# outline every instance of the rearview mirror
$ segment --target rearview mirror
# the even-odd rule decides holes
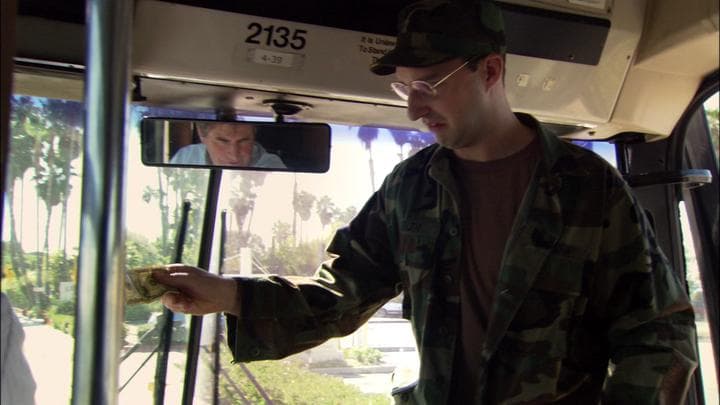
[[[316,123],[260,122],[238,121],[229,122],[168,118],[144,118],[141,123],[142,160],[145,165],[169,167],[198,167],[232,169],[321,173],[328,171],[330,156],[330,127],[326,124]]]

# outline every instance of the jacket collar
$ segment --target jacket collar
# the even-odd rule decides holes
[[[559,139],[557,135],[541,125],[533,116],[523,113],[515,113],[516,117],[526,126],[534,130],[539,135],[542,152],[541,162],[539,169],[544,170],[544,175],[548,180],[557,175],[561,175],[565,172],[571,170],[580,175],[588,174],[584,169],[572,166],[572,153],[563,140]],[[450,168],[450,161],[453,155],[452,150],[441,146],[435,145],[435,149],[431,155],[429,160],[427,169],[430,177],[443,184],[454,183],[451,179],[452,175]],[[547,184],[543,184],[543,187],[551,187],[551,189],[559,186],[551,182]]]
[[[528,114],[515,113],[521,122],[535,131],[540,139],[542,155],[515,220],[511,236],[507,243],[490,323],[486,337],[483,355],[487,361],[496,350],[527,293],[533,284],[541,268],[559,240],[563,230],[562,205],[559,197],[564,175],[571,173],[575,175],[587,174],[586,170],[577,166],[572,149],[554,134],[541,126],[537,120]],[[456,189],[456,183],[449,168],[453,151],[437,145],[427,164],[428,175],[451,191]]]

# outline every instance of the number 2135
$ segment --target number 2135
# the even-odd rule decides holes
[[[264,39],[264,45],[269,46],[274,46],[280,48],[289,47],[296,50],[304,49],[306,42],[306,38],[307,30],[298,29],[292,30],[284,26],[277,26],[271,25],[263,27],[261,24],[254,22],[247,25],[250,32],[245,41],[246,43],[257,44],[262,44],[261,40]]]

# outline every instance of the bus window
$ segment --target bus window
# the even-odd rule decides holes
[[[706,113],[709,128],[710,138],[713,148],[714,155],[717,168],[720,169],[720,143],[719,139],[720,127],[720,121],[719,117],[720,107],[720,96],[716,93],[704,103],[704,109]]]
[[[7,295],[24,329],[25,337],[24,352],[36,384],[35,403],[70,403],[73,373],[57,373],[58,369],[71,370],[73,361],[75,304],[80,218],[80,198],[82,171],[82,102],[17,95],[12,98],[11,131],[8,188],[4,217],[2,258],[2,292]],[[174,250],[173,242],[175,221],[177,214],[176,201],[190,200],[202,207],[207,174],[203,171],[185,171],[173,177],[158,169],[139,165],[139,141],[130,142],[129,156],[128,182],[127,194],[128,218],[126,243],[126,264],[129,268],[169,262]],[[122,336],[123,345],[119,373],[120,403],[146,402],[152,395],[155,361],[150,361],[158,340],[158,315],[162,313],[162,304],[156,303],[126,306]],[[187,332],[183,317],[176,316],[169,362],[169,383],[166,392],[167,403],[178,403],[182,390],[182,372]],[[198,239],[200,216],[190,217],[188,240]],[[185,252],[189,262],[198,255],[191,245]],[[148,110],[136,107],[133,115],[136,121]],[[165,111],[156,113],[182,116],[182,112]],[[172,186],[181,177],[185,187]],[[149,221],[149,217],[158,218],[157,224]],[[140,139],[135,130],[132,140]]]
[[[573,143],[582,147],[589,150],[593,151],[611,164],[612,166],[617,168],[616,151],[615,145],[609,142],[603,141],[573,141]]]
[[[25,352],[37,385],[36,396],[37,403],[69,402],[72,374],[45,367],[50,358],[56,367],[72,369],[81,179],[82,103],[15,95],[12,106],[11,175],[3,239],[3,292],[7,294],[25,328]],[[226,236],[222,266],[214,266],[227,274],[310,274],[325,257],[324,249],[335,229],[346,224],[395,164],[433,141],[430,134],[379,128],[332,125],[333,143],[330,172],[322,175],[285,173],[227,172],[223,183],[219,209],[226,212]],[[323,395],[336,395],[332,402],[350,400],[387,402],[392,387],[415,380],[418,360],[409,323],[401,317],[402,297],[395,298],[358,332],[282,362],[262,362],[241,368],[231,364],[224,340],[220,344],[222,372],[217,376],[223,397],[236,401],[242,394],[251,397],[261,392],[251,384],[250,375],[274,398],[292,401],[293,390],[302,391],[309,402]],[[130,268],[172,262],[182,202],[189,201],[191,206],[182,262],[196,263],[208,176],[208,170],[147,167],[140,165],[139,119],[144,115],[183,116],[183,112],[135,107],[128,156],[126,203],[127,211],[126,266]],[[159,302],[125,306],[118,386],[120,403],[134,403],[152,399],[162,306]],[[189,317],[175,315],[167,370],[166,403],[180,403]],[[198,373],[208,384],[199,383],[199,390],[212,386],[213,374],[203,372],[202,361]],[[287,373],[293,373],[296,385],[288,385]],[[209,328],[202,342],[213,341]],[[192,118],[213,118],[194,113]]]
[[[432,142],[431,134],[380,128],[331,125],[333,142],[330,171],[321,175],[275,172],[224,171],[220,193],[215,245],[222,243],[222,249],[216,249],[209,270],[229,276],[236,275],[250,276],[267,274],[292,275],[311,275],[322,261],[328,259],[325,249],[336,228],[346,225],[395,164]],[[320,346],[280,361],[253,362],[240,366],[231,364],[232,359],[225,343],[224,318],[214,315],[206,316],[203,322],[196,397],[211,398],[214,390],[218,390],[220,397],[233,404],[248,399],[251,403],[262,402],[264,397],[286,403],[313,403],[322,398],[328,403],[388,403],[392,387],[411,382],[417,378],[418,359],[413,335],[409,322],[402,318],[402,297],[397,297],[386,305],[365,325],[350,336],[331,340]],[[161,169],[171,177],[184,175],[187,169]],[[170,180],[169,194],[185,180]],[[189,247],[200,242],[196,239],[189,242]],[[242,117],[248,121],[258,117]]]
[[[690,298],[694,308],[698,342],[698,352],[700,373],[705,400],[709,404],[718,403],[718,383],[716,377],[716,372],[715,356],[710,333],[710,326],[707,308],[708,295],[706,291],[710,286],[708,282],[703,280],[699,267],[698,255],[703,251],[696,249],[693,237],[693,230],[689,222],[687,208],[685,202],[680,202],[679,207],[681,223],[682,241],[685,257],[687,280]],[[706,115],[707,128],[712,148],[714,160],[717,168],[718,162],[719,129],[718,112],[718,93],[716,93],[706,100],[702,107]]]
[[[68,403],[70,399],[72,368],[75,301],[75,284],[77,277],[77,249],[79,238],[80,189],[83,113],[83,104],[73,101],[17,96],[11,98],[11,135],[9,145],[8,184],[4,217],[2,259],[2,290],[8,297],[24,329],[25,337],[24,352],[36,384],[35,403]]]
[[[686,208],[684,203],[680,202],[679,207],[683,238],[683,247],[685,254],[687,281],[690,298],[694,309],[698,343],[698,353],[700,373],[706,404],[718,403],[718,386],[715,377],[716,366],[714,352],[710,338],[710,330],[706,310],[706,301],[701,276],[699,271],[696,253],[692,237],[692,232],[688,221]]]

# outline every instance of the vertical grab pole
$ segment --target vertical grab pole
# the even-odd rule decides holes
[[[167,374],[167,370],[169,355],[169,351],[172,341],[174,318],[174,313],[167,308],[163,308],[163,319],[158,350],[154,386],[154,405],[163,405],[164,403]],[[189,214],[191,207],[190,201],[184,201],[182,208],[182,212],[180,224],[177,231],[177,235],[175,245],[175,252],[174,263],[181,263],[183,255]]]
[[[221,371],[220,358],[220,343],[223,313],[215,313],[215,332],[212,345],[213,361],[213,405],[219,405],[220,398],[219,379]],[[220,241],[218,275],[223,276],[225,254],[225,245],[227,233],[227,211],[223,210],[221,214],[221,220]]]
[[[198,267],[207,271],[210,265],[212,245],[219,191],[222,175],[222,169],[211,168],[208,184],[207,194],[199,252]],[[182,405],[192,405],[195,388],[203,317],[195,315],[191,317],[187,350],[187,356],[182,397]]]
[[[95,404],[116,404],[118,397],[118,370],[122,314],[122,275],[124,271],[124,184],[126,149],[126,131],[129,94],[129,68],[132,9],[133,2],[122,0],[88,0],[86,4],[86,41],[85,104],[86,108],[83,165],[80,247],[79,251],[72,404],[76,405]]]

